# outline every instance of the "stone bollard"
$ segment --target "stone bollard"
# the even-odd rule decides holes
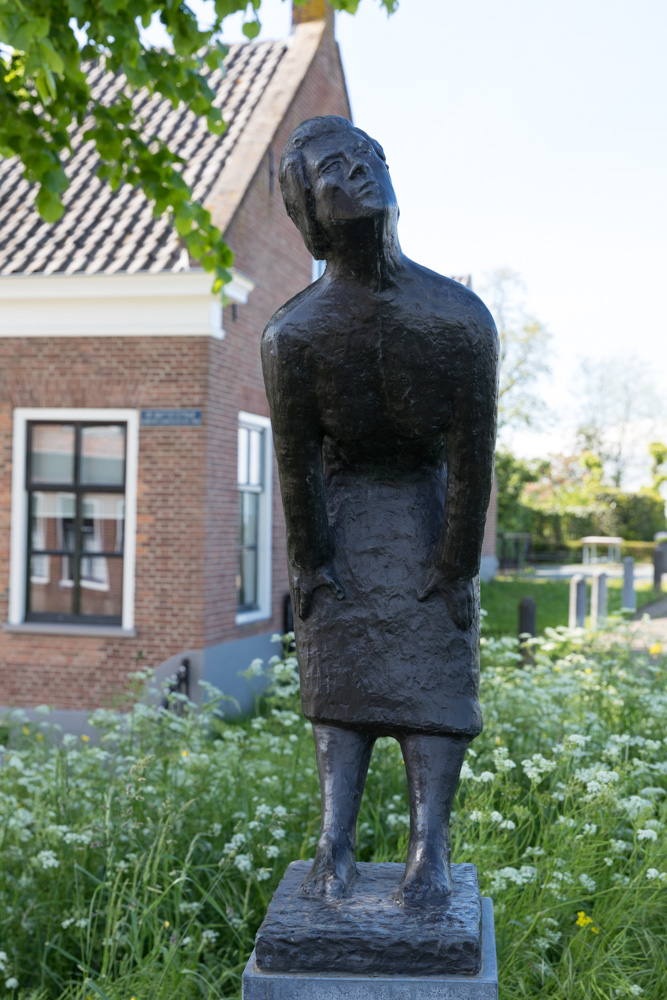
[[[623,561],[623,576],[622,599],[622,609],[634,612],[637,607],[637,603],[634,582],[634,557],[625,557]]]
[[[521,653],[524,665],[534,665],[534,657],[532,647],[525,642],[526,637],[534,637],[536,634],[536,603],[533,597],[529,596],[524,596],[519,603],[519,637]]]
[[[662,587],[663,559],[663,554],[660,548],[657,546],[653,553],[654,573],[654,582],[653,587],[656,592],[660,594]]]
[[[585,627],[585,623],[587,603],[587,597],[586,580],[582,574],[576,574],[571,578],[570,585],[570,593],[568,625],[570,628]]]
[[[605,625],[607,614],[607,577],[605,572],[597,574],[593,579],[592,584],[591,609],[591,629],[597,629]]]

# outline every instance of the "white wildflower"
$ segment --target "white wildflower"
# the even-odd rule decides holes
[[[583,827],[583,833],[587,836],[591,836],[597,833],[598,829],[597,824],[593,823],[585,823]]]
[[[484,771],[475,779],[479,782],[488,783],[494,781],[496,775],[490,771]]]
[[[234,863],[237,869],[242,872],[247,873],[252,872],[252,859],[250,855],[246,854],[239,854],[234,858]]]
[[[525,759],[521,762],[521,766],[524,772],[531,782],[540,782],[545,775],[556,768],[556,762],[547,759],[540,753],[532,755],[531,759]]]
[[[37,856],[36,859],[37,864],[44,870],[46,870],[59,867],[60,863],[55,854],[52,850],[45,849],[40,851]]]
[[[10,990],[17,989],[19,985],[18,979],[14,977],[9,977],[5,982],[5,989]]]
[[[207,928],[202,931],[201,939],[203,944],[213,944],[218,939],[219,933],[212,929]]]
[[[491,821],[498,823],[502,822],[503,818],[502,814],[495,810],[491,812],[490,817]]]
[[[516,829],[516,825],[514,821],[510,819],[507,819],[500,822],[499,826],[503,829],[512,830]]]
[[[280,849],[278,845],[272,845],[268,845],[264,848],[267,858],[274,859],[278,857],[280,853]]]
[[[658,836],[655,830],[648,828],[644,828],[637,831],[637,840],[648,840],[657,841]]]
[[[264,867],[258,869],[255,874],[258,881],[266,881],[271,877],[272,873],[272,869]]]
[[[654,880],[660,878],[660,873],[658,869],[654,868],[649,868],[646,873],[646,880]]]
[[[597,884],[593,878],[583,872],[579,877],[579,882],[585,889],[591,893],[595,892]]]

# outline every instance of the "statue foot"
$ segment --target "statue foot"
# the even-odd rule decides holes
[[[397,897],[399,902],[405,904],[417,903],[442,902],[452,893],[452,882],[449,862],[442,858],[435,860],[422,857],[413,863],[408,861],[404,877],[398,891]]]
[[[301,893],[311,897],[320,897],[328,899],[338,899],[347,893],[353,884],[357,876],[354,849],[348,845],[343,846],[339,845],[325,844],[319,842],[314,861],[309,873],[301,887]]]

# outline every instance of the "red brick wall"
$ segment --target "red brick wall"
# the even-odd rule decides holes
[[[205,533],[206,428],[145,428],[140,429],[138,482],[135,620],[138,634],[136,639],[112,639],[0,632],[0,704],[33,705],[46,702],[60,708],[87,708],[107,702],[123,688],[123,676],[135,669],[138,655],[143,652],[142,663],[156,666],[175,651],[201,644],[204,600],[203,562]],[[191,406],[205,408],[208,380],[208,344],[205,338],[104,338],[0,338],[0,621],[7,621],[8,603],[11,474],[12,470],[12,412],[15,407],[97,407],[138,408]]]

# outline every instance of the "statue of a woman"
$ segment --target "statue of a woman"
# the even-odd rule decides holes
[[[411,823],[407,862],[398,898],[403,902],[440,899],[451,891],[448,820],[466,748],[483,727],[478,699],[480,554],[491,485],[496,426],[498,339],[492,316],[472,291],[405,258],[397,240],[398,206],[381,146],[345,119],[331,116],[306,120],[292,133],[281,160],[280,181],[287,210],[313,256],[328,262],[323,276],[276,312],[263,334],[262,355],[284,506],[303,711],[313,725],[322,793],[322,824],[315,860],[302,891],[334,898],[350,890],[355,876],[355,826],[373,744],[378,735],[394,736],[400,743],[408,777]]]

